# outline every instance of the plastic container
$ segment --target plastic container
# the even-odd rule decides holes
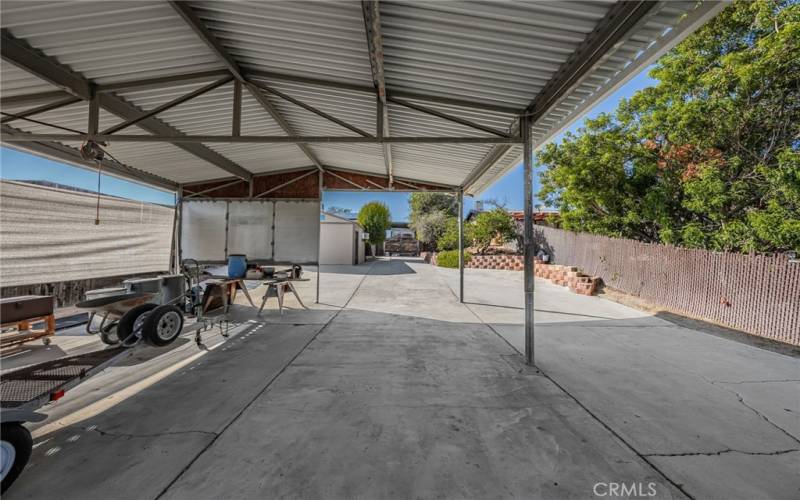
[[[247,271],[247,261],[245,255],[228,255],[228,277],[232,279],[235,278],[244,278]]]

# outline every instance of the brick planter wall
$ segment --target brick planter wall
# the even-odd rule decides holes
[[[524,263],[523,256],[519,255],[508,255],[502,254],[500,255],[473,255],[471,261],[465,265],[465,268],[486,269],[509,270],[522,271],[524,267]]]

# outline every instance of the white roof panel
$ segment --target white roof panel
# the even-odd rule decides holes
[[[362,4],[358,1],[193,1],[188,4],[204,28],[192,27],[167,1],[64,1],[39,2],[4,0],[0,6],[3,31],[51,59],[50,63],[98,85],[156,78],[171,79],[142,87],[130,86],[116,95],[146,112],[218,80],[222,73],[179,82],[174,76],[228,69],[224,59],[200,37],[209,32],[248,79],[304,103],[306,108],[267,91],[264,95],[296,135],[357,137],[376,134],[376,95]],[[592,38],[617,9],[614,1],[450,1],[446,2],[380,1],[379,8],[384,75],[388,97],[388,135],[396,137],[479,137],[516,133],[516,118],[569,63],[571,56]],[[535,145],[544,144],[603,97],[721,9],[716,2],[664,1],[655,3],[573,87],[568,89],[532,126]],[[110,142],[109,152],[130,166],[180,183],[216,179],[231,175],[217,165],[229,161],[255,174],[311,166],[313,162],[297,145],[286,143],[211,143],[204,139],[204,145],[222,157],[215,159],[168,143]],[[467,192],[473,194],[485,188],[519,161],[522,147],[504,145],[396,143],[390,145],[395,177],[459,187],[470,181]],[[156,115],[179,134],[225,136],[232,133],[233,82],[228,83]],[[382,175],[387,169],[380,143],[309,143],[308,150],[325,166]],[[4,61],[2,67],[3,113],[20,113],[43,103],[26,95],[55,91],[54,79],[35,66],[26,71]],[[13,128],[38,134],[87,130],[89,105],[83,102],[31,116],[42,124],[23,120],[12,121]],[[287,131],[243,88],[241,134],[247,136],[287,136]],[[101,111],[100,129],[119,123],[122,119]],[[392,98],[433,110],[433,114],[406,107]],[[120,133],[147,135],[139,126],[130,126]],[[345,127],[319,115],[325,113],[352,126]]]

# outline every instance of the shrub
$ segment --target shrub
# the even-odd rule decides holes
[[[446,222],[445,229],[441,235],[437,240],[437,249],[441,251],[452,250],[458,250],[458,219],[455,217],[449,217]],[[472,240],[472,224],[464,223],[464,246],[466,247],[470,245]]]
[[[514,221],[510,214],[501,208],[496,209],[478,214],[473,222],[471,236],[476,246],[480,249],[480,253],[484,253],[494,240],[502,245],[515,237],[515,228]]]
[[[437,266],[441,267],[450,268],[458,268],[458,250],[450,250],[448,251],[443,251],[436,254]],[[472,254],[464,251],[464,263],[465,265],[472,259]]]

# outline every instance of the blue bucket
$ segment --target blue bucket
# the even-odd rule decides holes
[[[247,261],[245,255],[229,255],[228,260],[228,277],[232,279],[237,278],[244,278],[246,274],[247,268]]]

